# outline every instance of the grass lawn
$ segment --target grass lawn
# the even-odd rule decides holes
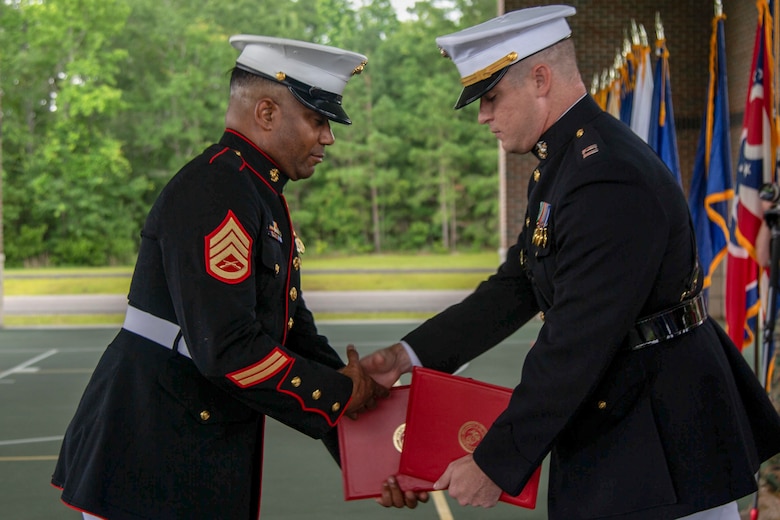
[[[500,261],[496,252],[448,254],[446,255],[429,254],[336,256],[318,257],[303,255],[302,285],[304,291],[447,289],[470,289],[494,271]],[[29,295],[85,294],[127,294],[133,267],[82,268],[5,269],[4,292],[6,296]]]
[[[451,290],[472,289],[495,270],[500,261],[497,252],[447,254],[433,254],[326,256],[303,255],[302,286],[304,291],[410,290]],[[5,269],[3,288],[5,296],[88,294],[127,294],[133,270],[132,265],[124,267]],[[98,315],[4,315],[4,326],[15,327],[70,325],[75,326],[120,326],[123,319],[122,315],[102,314]],[[394,313],[315,314],[318,321],[375,319],[390,320],[421,320],[430,316],[417,313]]]

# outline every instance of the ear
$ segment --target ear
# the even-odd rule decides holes
[[[537,93],[540,96],[545,96],[548,94],[551,87],[551,79],[552,73],[550,67],[544,63],[538,63],[532,70],[532,76]]]
[[[265,129],[272,129],[275,120],[278,120],[279,116],[279,107],[272,99],[264,96],[257,101],[254,107],[254,119],[258,125]]]

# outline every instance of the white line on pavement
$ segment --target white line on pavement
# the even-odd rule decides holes
[[[28,367],[33,364],[46,358],[58,353],[58,349],[52,349],[48,351],[38,355],[23,363],[6,371],[0,372],[0,380],[11,374],[18,373],[24,371]]]
[[[0,440],[0,446],[34,443],[45,442],[61,441],[64,437],[60,435],[61,436],[37,437],[24,439],[20,439],[8,440],[4,441]]]

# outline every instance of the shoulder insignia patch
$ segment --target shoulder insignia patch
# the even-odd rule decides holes
[[[582,155],[583,159],[584,159],[599,152],[598,145],[596,144],[591,144],[583,149],[582,151]]]
[[[209,275],[225,283],[236,284],[246,279],[251,273],[251,255],[252,239],[240,223],[234,213],[229,210],[225,218],[220,225],[205,238],[206,269]]]

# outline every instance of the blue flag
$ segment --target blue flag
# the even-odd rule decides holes
[[[689,199],[689,204],[695,228],[700,263],[705,274],[704,289],[709,288],[714,270],[726,254],[729,240],[729,228],[728,221],[730,202],[734,195],[732,184],[729,120],[724,22],[725,16],[720,13],[713,18],[713,27],[710,45],[710,69],[707,102],[697,150]]]
[[[656,43],[656,52],[658,57],[656,65],[653,97],[651,111],[651,126],[649,134],[648,143],[661,158],[673,174],[680,185],[682,184],[673,109],[669,68],[669,53],[667,49],[665,39],[659,38]]]
[[[626,125],[630,125],[633,104],[635,73],[635,65],[633,59],[633,54],[627,54],[625,63],[620,70],[622,91],[621,92],[620,118]]]

